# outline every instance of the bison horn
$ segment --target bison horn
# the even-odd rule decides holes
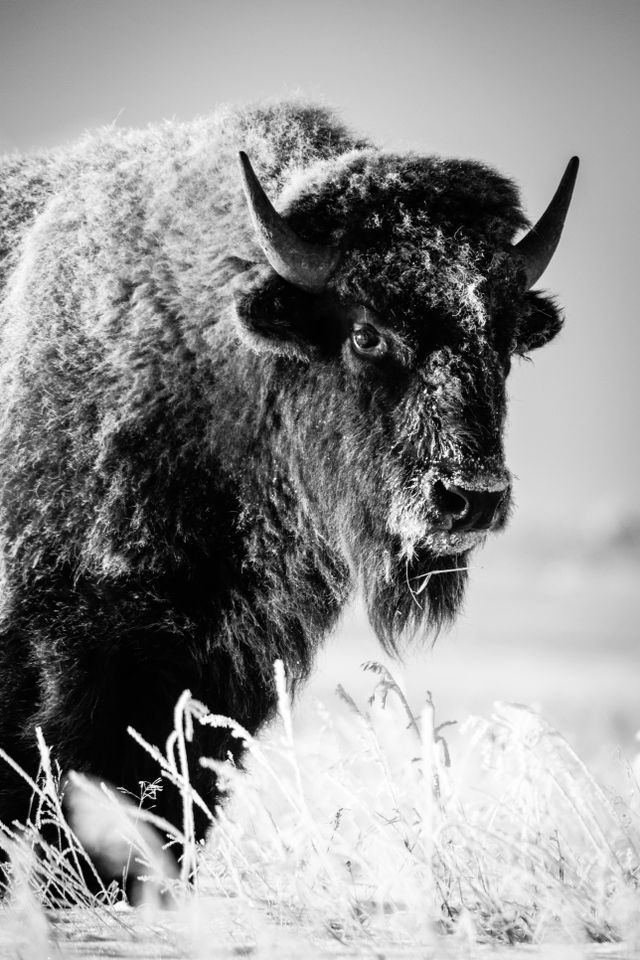
[[[339,259],[339,250],[338,246],[317,244],[299,237],[274,208],[261,185],[246,154],[241,150],[240,159],[245,193],[252,221],[261,247],[269,263],[277,274],[294,285],[311,292],[318,293],[323,290]]]
[[[558,245],[573,192],[579,165],[579,158],[574,156],[569,162],[558,187],[548,207],[535,225],[513,248],[523,265],[526,278],[526,289],[530,289],[544,273]]]

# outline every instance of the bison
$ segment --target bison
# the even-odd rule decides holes
[[[527,224],[514,183],[479,162],[385,151],[350,133],[329,111],[311,104],[286,103],[218,113],[189,123],[170,122],[141,131],[104,130],[60,151],[2,160],[0,206],[1,359],[0,518],[3,581],[0,632],[0,745],[31,774],[38,766],[33,727],[40,725],[62,768],[88,772],[135,792],[158,771],[127,734],[129,724],[155,744],[169,735],[174,702],[186,687],[211,708],[256,732],[275,712],[273,662],[281,658],[294,686],[308,674],[317,648],[358,588],[379,641],[390,651],[408,633],[436,631],[461,607],[469,553],[508,520],[511,481],[504,460],[505,383],[512,360],[552,340],[563,322],[554,301],[534,290],[558,243],[578,167],[574,157],[539,224],[513,243]],[[7,768],[0,779],[0,819],[25,819],[30,799],[24,783]],[[202,728],[190,754],[223,758],[240,747],[223,729]],[[192,763],[193,784],[214,807],[219,797],[214,773]],[[171,821],[180,817],[177,791],[165,786],[155,810]]]

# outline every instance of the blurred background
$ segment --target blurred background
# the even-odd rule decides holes
[[[576,152],[583,159],[578,184],[562,243],[541,284],[564,304],[568,321],[558,340],[515,367],[510,378],[509,464],[516,477],[517,510],[508,531],[477,555],[465,614],[434,649],[416,646],[403,664],[393,666],[416,706],[431,688],[440,719],[463,719],[468,711],[486,712],[495,698],[535,704],[586,753],[610,752],[618,742],[629,752],[639,723],[640,531],[637,370],[640,354],[640,324],[636,308],[640,76],[640,4],[635,0],[325,0],[226,0],[0,0],[0,151],[31,151],[60,144],[97,125],[137,126],[170,116],[184,121],[223,102],[239,103],[300,93],[334,106],[348,123],[387,147],[478,158],[513,176],[521,186],[530,217],[535,221],[550,199],[568,158]],[[301,727],[315,723],[314,696],[333,706],[337,681],[358,696],[372,683],[358,668],[363,659],[383,659],[356,601],[321,657],[317,674],[297,709]]]

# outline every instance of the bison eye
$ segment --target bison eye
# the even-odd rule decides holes
[[[355,352],[361,356],[377,358],[383,356],[387,351],[388,346],[386,341],[376,328],[370,324],[367,323],[356,326],[351,335],[351,343]]]

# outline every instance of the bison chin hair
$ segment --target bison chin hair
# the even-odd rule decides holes
[[[361,579],[369,618],[375,632],[385,651],[394,656],[399,655],[408,642],[417,637],[431,637],[434,643],[440,631],[451,624],[462,605],[467,579],[467,563],[468,551],[452,555],[438,555],[421,546],[415,550],[410,558],[402,551],[371,553],[362,569]]]

